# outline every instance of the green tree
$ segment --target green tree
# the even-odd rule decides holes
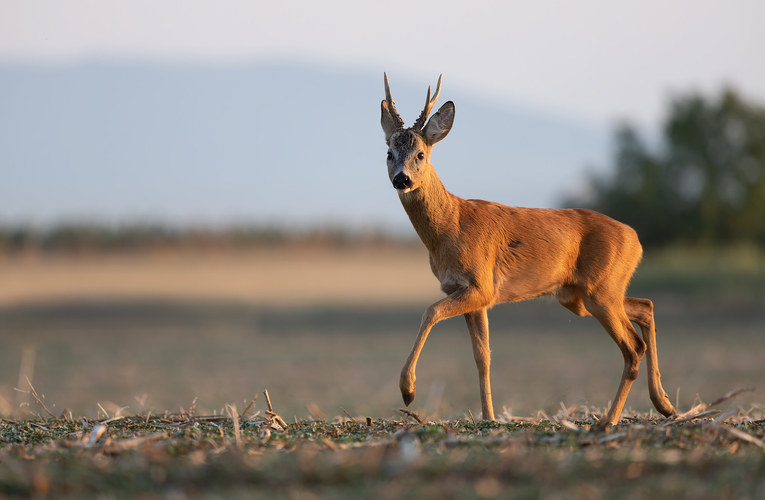
[[[672,102],[663,131],[663,143],[655,152],[647,148],[631,125],[620,126],[615,135],[616,151],[613,167],[613,176],[604,180],[590,179],[592,198],[580,204],[606,214],[635,228],[646,246],[659,246],[677,242],[724,244],[739,242],[754,242],[765,246],[765,109],[745,101],[733,90],[726,90],[716,99],[708,100],[699,95],[682,96]]]

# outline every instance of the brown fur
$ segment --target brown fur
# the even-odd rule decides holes
[[[637,375],[640,362],[646,352],[650,396],[657,410],[664,415],[674,415],[675,411],[661,385],[657,358],[653,306],[650,300],[625,297],[626,288],[642,256],[642,248],[634,229],[596,212],[580,209],[541,209],[512,207],[486,201],[461,199],[446,190],[429,161],[433,145],[447,135],[453,123],[454,105],[450,102],[445,103],[423,129],[403,129],[391,100],[382,102],[382,124],[389,150],[388,169],[391,180],[399,173],[405,173],[413,183],[410,189],[399,190],[400,200],[417,233],[429,251],[431,268],[447,296],[426,309],[414,346],[401,372],[400,387],[405,403],[409,405],[415,398],[415,368],[420,352],[433,325],[441,320],[458,315],[465,315],[479,374],[483,419],[494,420],[489,377],[490,356],[487,309],[497,304],[550,295],[578,316],[594,316],[618,345],[624,357],[624,369],[615,399],[603,423],[617,423],[630,388]],[[637,334],[631,322],[640,325],[642,337]]]

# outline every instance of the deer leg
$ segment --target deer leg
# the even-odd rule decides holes
[[[478,370],[482,410],[482,415],[484,420],[495,420],[491,395],[490,380],[490,359],[489,332],[487,311],[484,307],[483,309],[464,314],[470,335],[472,344],[475,362]]]
[[[414,401],[416,389],[415,384],[416,378],[415,373],[417,361],[426,340],[432,328],[438,321],[471,312],[475,310],[488,307],[491,302],[491,298],[482,293],[478,288],[473,286],[459,289],[450,295],[428,307],[424,313],[419,331],[411,351],[401,372],[399,385],[404,402],[408,406]]]
[[[628,318],[621,302],[608,306],[587,304],[587,309],[600,323],[617,344],[622,353],[624,360],[624,368],[617,392],[610,409],[605,418],[601,421],[603,426],[609,423],[614,425],[618,423],[623,407],[632,384],[638,375],[640,361],[646,350],[646,344],[637,333]]]
[[[646,354],[647,358],[648,384],[650,398],[657,410],[666,417],[677,414],[661,384],[657,353],[656,333],[652,302],[647,299],[625,297],[624,303],[626,313],[630,320],[638,324],[647,347]]]

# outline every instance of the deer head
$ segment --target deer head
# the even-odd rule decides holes
[[[387,73],[384,77],[386,99],[381,102],[381,123],[388,147],[387,162],[389,177],[395,189],[400,193],[406,193],[417,189],[421,183],[433,170],[430,160],[433,145],[447,136],[453,124],[455,108],[453,102],[447,102],[425,123],[440,93],[441,85],[441,76],[439,78],[435,94],[431,97],[431,87],[428,90],[424,109],[412,127],[405,129],[403,120],[397,112],[391,96]]]

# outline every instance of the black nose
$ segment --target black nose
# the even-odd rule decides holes
[[[410,177],[402,172],[393,177],[392,181],[394,188],[399,189],[404,189],[412,187],[413,183]]]

